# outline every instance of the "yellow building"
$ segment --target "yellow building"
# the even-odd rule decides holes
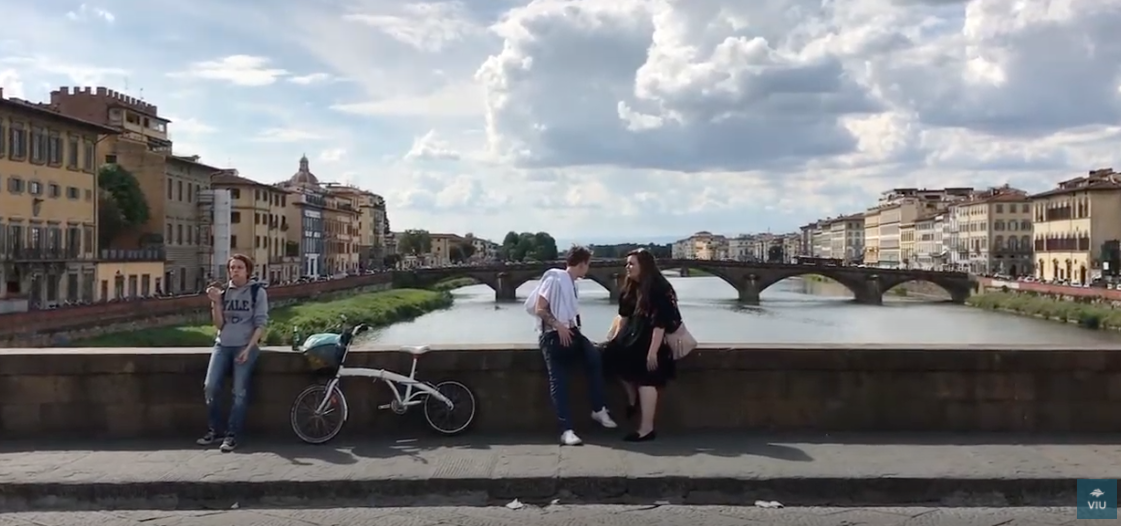
[[[0,311],[48,306],[66,301],[93,301],[96,276],[97,165],[96,144],[104,138],[115,134],[116,130],[82,119],[65,116],[45,106],[14,99],[5,99],[0,87],[0,285]],[[17,303],[21,308],[8,309]]]
[[[863,263],[870,266],[878,266],[879,262],[879,252],[880,246],[879,242],[880,212],[879,208],[869,208],[864,215],[864,240]]]
[[[900,266],[904,268],[910,268],[915,264],[916,246],[916,231],[915,218],[899,224],[899,255]]]
[[[283,189],[261,183],[230,173],[222,173],[212,178],[211,188],[229,190],[231,199],[230,230],[230,253],[248,255],[255,263],[254,275],[260,280],[276,283],[297,279],[300,275],[298,257],[288,256],[287,232],[289,228],[288,207],[289,193]]]
[[[327,194],[327,205],[324,211],[326,241],[325,245],[326,259],[325,263],[328,275],[337,275],[356,272],[359,270],[359,261],[358,244],[360,235],[358,229],[360,214],[357,203],[357,198],[361,191],[348,186],[333,184],[328,184],[326,188]]]
[[[96,269],[96,277],[99,285],[94,300],[101,301],[144,297],[160,294],[164,292],[163,278],[165,270],[165,263],[161,261],[120,261],[104,260],[98,262]]]
[[[1059,183],[1057,188],[1031,197],[1033,224],[1033,244],[1037,275],[1041,280],[1087,284],[1103,270],[1099,256],[1103,243],[1121,239],[1121,175],[1109,168],[1090,171],[1087,177],[1080,177]]]
[[[1005,186],[977,192],[966,199],[952,204],[948,210],[954,228],[951,234],[950,250],[953,267],[982,275],[1007,275],[1018,276],[1031,274],[1033,249],[1031,239],[1032,232],[1030,199],[1026,192]]]
[[[435,233],[430,233],[431,247],[429,257],[429,264],[435,266],[446,266],[452,263],[452,253],[454,248],[467,242],[465,238],[455,234]]]
[[[175,187],[168,180],[166,160],[173,150],[168,134],[168,120],[159,116],[157,106],[134,97],[102,87],[90,88],[63,87],[50,93],[51,106],[64,114],[113,128],[120,132],[97,143],[96,165],[117,164],[132,174],[138,182],[149,208],[149,223],[117,235],[106,248],[133,249],[172,244],[178,239],[168,217],[168,201],[183,201],[194,194],[193,188]],[[197,255],[191,250],[175,260],[174,268],[189,268],[193,273],[200,267]],[[195,280],[191,280],[182,288],[194,290]]]

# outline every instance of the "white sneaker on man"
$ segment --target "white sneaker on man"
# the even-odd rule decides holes
[[[567,446],[579,446],[583,444],[583,441],[571,430],[567,430],[562,433],[561,438],[561,444]]]
[[[607,409],[604,408],[591,414],[591,419],[598,423],[603,427],[609,429],[614,429],[618,427],[616,422],[611,417]]]

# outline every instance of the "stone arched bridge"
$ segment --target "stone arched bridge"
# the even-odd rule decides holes
[[[816,265],[782,264],[750,262],[667,259],[658,262],[662,270],[701,270],[720,278],[736,289],[741,303],[758,304],[762,292],[772,285],[787,278],[805,275],[818,275],[832,279],[849,289],[858,303],[881,305],[883,293],[906,282],[926,281],[945,289],[954,303],[964,303],[974,287],[968,273],[918,270],[890,269]],[[515,300],[517,288],[528,281],[539,278],[546,269],[563,267],[563,262],[558,262],[436,268],[397,272],[395,278],[396,286],[427,287],[448,279],[469,277],[496,290],[496,300]],[[594,261],[586,277],[604,287],[613,299],[618,298],[624,273],[624,262],[620,260]]]

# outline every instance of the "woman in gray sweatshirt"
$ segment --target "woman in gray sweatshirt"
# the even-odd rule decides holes
[[[221,440],[220,451],[229,452],[236,448],[246,417],[251,376],[259,351],[258,344],[268,320],[268,299],[265,287],[249,278],[250,270],[254,268],[252,260],[245,255],[237,254],[231,257],[227,264],[230,280],[225,290],[216,285],[206,289],[211,303],[211,316],[218,333],[209,363],[204,385],[209,427],[205,435],[196,441],[200,445],[211,445]],[[225,378],[232,371],[233,380],[233,400],[228,420],[224,422],[223,409],[218,402],[219,391]]]

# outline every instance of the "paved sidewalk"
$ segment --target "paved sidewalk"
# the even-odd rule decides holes
[[[1040,526],[1077,525],[1075,508],[941,508],[878,508],[874,509],[802,508],[764,509],[751,507],[639,506],[582,506],[552,505],[544,508],[528,507],[514,510],[503,507],[475,508],[449,507],[401,508],[349,508],[277,510],[177,511],[167,512],[149,511],[20,513],[0,515],[0,526],[222,526],[240,525],[297,526],[345,526],[362,525],[409,526],[582,526],[858,526]]]
[[[560,447],[539,437],[527,439],[475,436],[445,439],[423,435],[415,439],[346,441],[315,447],[286,441],[273,443],[248,442],[236,453],[222,454],[215,449],[194,447],[189,438],[173,443],[106,443],[64,446],[0,443],[0,511],[24,509],[137,509],[299,505],[417,505],[437,499],[442,504],[483,505],[518,498],[528,502],[547,502],[553,498],[586,503],[623,503],[750,504],[761,499],[802,506],[919,505],[1028,506],[1068,506],[1075,502],[1075,479],[1121,477],[1121,438],[1042,438],[1037,437],[926,435],[850,436],[846,435],[807,436],[725,435],[675,437],[669,434],[655,442],[626,445],[614,435],[588,434],[584,447]]]

